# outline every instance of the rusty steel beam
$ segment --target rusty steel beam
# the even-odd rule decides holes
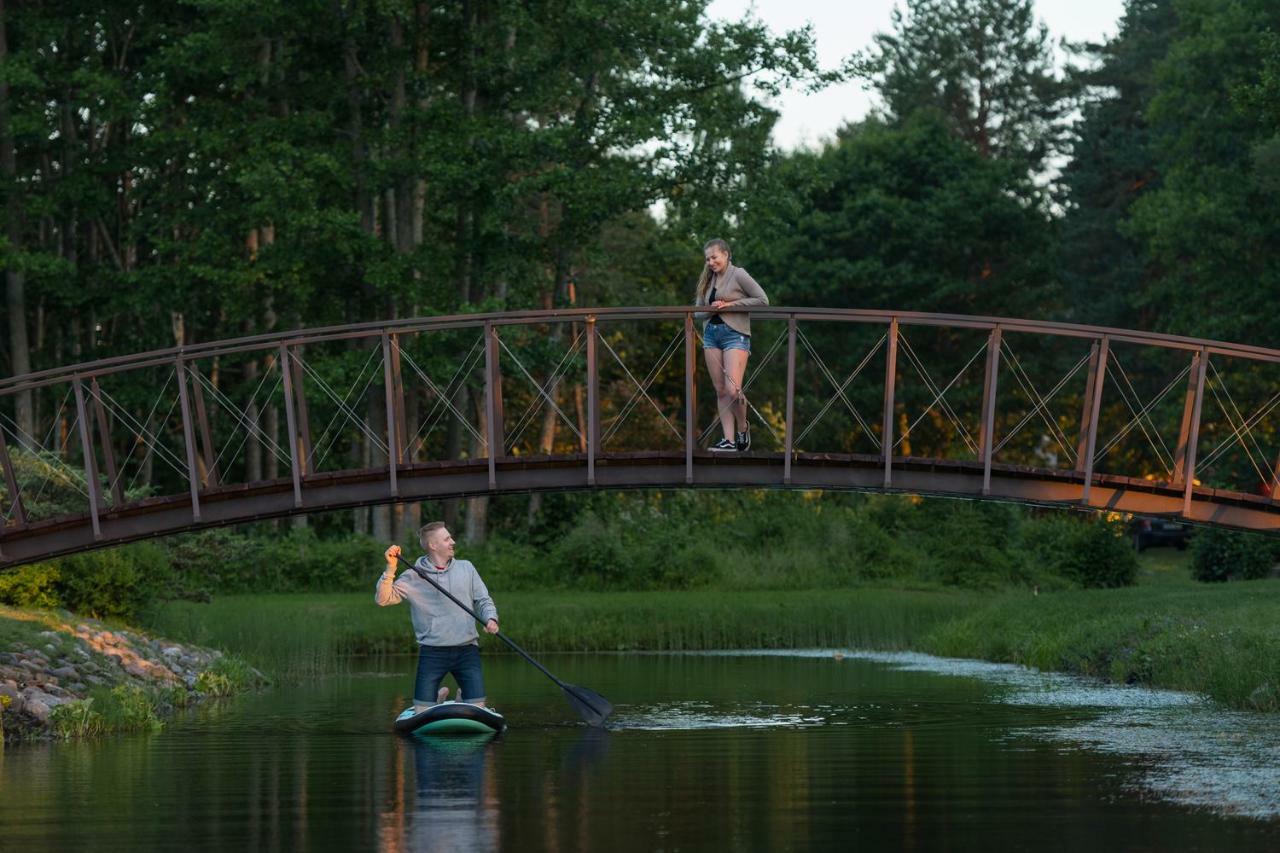
[[[418,318],[290,331],[166,349],[71,365],[0,379],[0,396],[69,380],[72,375],[104,376],[115,372],[167,364],[180,355],[189,359],[274,348],[282,343],[292,346],[328,341],[378,337],[385,331],[408,333],[498,325],[527,324],[576,320],[595,313],[602,320],[664,319],[691,312],[694,307],[670,306],[665,307],[558,309]],[[1105,335],[1112,341],[1274,363],[1280,363],[1280,349],[1218,341],[1113,328],[999,317],[938,314],[920,312],[756,306],[742,309],[763,319],[784,319],[793,313],[799,320],[818,320],[879,325],[897,319],[901,324],[990,330],[999,324],[1006,333],[1024,333],[1095,340]]]
[[[988,354],[984,380],[984,393],[979,442],[980,448],[979,460],[983,465],[983,495],[989,494],[993,455],[995,410],[1002,337],[1001,327],[997,327],[991,331],[988,341]]]
[[[587,421],[586,425],[587,483],[590,487],[595,485],[596,461],[601,451],[599,444],[600,436],[600,414],[598,360],[598,337],[597,322],[595,316],[588,316],[586,322]]]
[[[187,369],[192,379],[191,388],[198,439],[205,465],[205,488],[215,487],[220,483],[216,465],[215,448],[213,442],[198,369],[194,363],[188,363]]]
[[[283,384],[287,428],[289,437],[289,445],[290,461],[295,507],[301,507],[303,503],[301,484],[301,472],[299,444],[297,433],[297,421],[295,409],[295,401],[292,383],[293,368],[291,364],[292,360],[287,345],[282,343],[279,348],[279,363]]]
[[[1201,354],[1196,372],[1192,418],[1186,448],[1186,464],[1184,474],[1185,487],[1182,514],[1186,517],[1191,516],[1198,440],[1204,388],[1209,357],[1206,352]]]
[[[1269,498],[1273,501],[1280,501],[1280,456],[1279,454],[1272,470],[1272,481],[1269,492]],[[4,449],[2,443],[0,443],[0,450]],[[2,436],[0,436],[0,441],[2,441]]]
[[[694,480],[694,453],[697,441],[696,428],[696,335],[692,313],[687,313],[685,317],[685,419],[686,426],[685,445],[685,485],[692,485]]]
[[[118,508],[124,504],[124,495],[118,472],[113,448],[110,436],[110,424],[101,397],[101,392],[96,376],[91,381],[91,395],[93,399],[99,437],[100,446],[112,496],[113,506]]]
[[[102,518],[101,539],[94,539],[89,520],[83,517],[38,522],[20,531],[9,528],[4,537],[5,552],[0,568],[148,537],[297,514],[288,478],[252,487],[226,487],[203,494],[204,521],[194,523],[183,497],[172,496]],[[917,459],[902,461],[895,469],[895,492],[963,498],[999,500],[1066,509],[1080,507],[1083,485],[1074,472],[1038,472],[1010,465],[994,466],[988,495],[984,499],[982,466],[974,462]],[[308,482],[307,512],[411,501],[491,494],[485,459],[414,465],[402,470],[399,496],[392,495],[383,468],[325,473]],[[881,492],[882,470],[880,455],[798,453],[793,460],[791,488]],[[597,471],[597,487],[613,489],[675,488],[684,486],[684,454],[672,451],[608,455]],[[1183,491],[1165,484],[1103,474],[1092,484],[1097,509],[1174,518],[1183,512]],[[1262,531],[1280,535],[1280,506],[1260,496],[1225,496],[1211,489],[1195,493],[1191,510],[1183,517],[1194,522]],[[584,486],[585,454],[568,457],[502,460],[498,494],[581,490]],[[780,487],[784,456],[776,453],[730,458],[700,455],[695,458],[698,487]]]
[[[490,322],[486,322],[484,329],[485,345],[485,408],[489,485],[490,490],[497,489],[496,472],[497,459],[505,457],[505,442],[502,422],[501,397],[500,345],[496,327]]]
[[[16,478],[4,433],[3,427],[0,425],[0,465],[3,469],[7,490],[9,502],[13,508],[16,522],[16,527],[21,528],[26,526],[27,520],[26,512]]]
[[[191,407],[187,387],[186,367],[183,357],[174,360],[178,388],[188,474],[192,519],[198,523],[201,519],[201,509],[199,496],[200,486],[196,461],[196,451],[193,430]]]
[[[1097,340],[1092,343],[1086,378],[1085,391],[1082,400],[1080,426],[1075,465],[1075,470],[1081,474],[1085,469],[1085,461],[1088,450],[1087,445],[1095,383],[1097,382],[1100,356],[1100,345]]]
[[[399,454],[396,461],[401,464],[414,461],[412,457],[412,448],[409,444],[406,415],[406,401],[403,384],[401,350],[398,334],[390,334],[390,345],[392,374],[391,378],[394,390],[394,396]]]
[[[97,481],[97,457],[93,456],[93,425],[88,418],[88,411],[84,405],[84,385],[77,376],[72,381],[72,387],[76,393],[76,412],[81,438],[81,447],[84,453],[84,481],[88,488],[88,512],[93,522],[93,538],[98,539],[102,537],[101,526],[101,513],[106,507],[102,495],[102,484]]]
[[[1188,449],[1197,398],[1197,389],[1199,381],[1199,367],[1202,356],[1201,352],[1193,353],[1188,379],[1178,440],[1174,454],[1174,469],[1172,483],[1177,484],[1183,483],[1188,455]]]
[[[793,447],[796,350],[796,342],[797,330],[795,317],[791,315],[788,319],[788,345],[785,400],[784,455],[783,484],[790,484]]]
[[[316,473],[314,456],[309,425],[309,413],[306,396],[305,372],[301,359],[290,350],[289,366],[292,372],[292,393],[294,397],[296,424],[296,432],[292,440],[300,444],[301,469],[304,476],[310,476]]]
[[[72,380],[77,409],[79,433],[84,457],[84,466],[93,534],[96,541],[101,538],[100,514],[102,505],[102,497],[98,477],[96,461],[92,447],[92,427],[87,415],[81,378],[77,377]]]
[[[1092,485],[1098,421],[1105,384],[1106,370],[1109,352],[1110,339],[1104,335],[1098,343],[1098,357],[1096,369],[1090,371],[1089,394],[1086,403],[1088,407],[1088,418],[1087,425],[1082,427],[1085,431],[1082,503],[1089,506]]]
[[[381,338],[384,366],[384,394],[386,410],[387,469],[390,494],[399,496],[397,473],[400,457],[397,433],[393,378],[392,373],[390,336],[385,331]]]
[[[887,489],[892,488],[892,457],[894,445],[894,407],[899,319],[895,317],[890,322],[887,339],[884,403],[882,426],[883,487]]]

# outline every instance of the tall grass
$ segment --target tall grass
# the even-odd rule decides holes
[[[973,591],[866,588],[834,590],[712,592],[708,591],[592,593],[519,592],[500,595],[503,630],[528,651],[673,650],[831,646],[877,648],[909,648],[924,633],[975,608],[983,598]],[[298,678],[344,669],[351,655],[413,653],[416,649],[406,607],[377,607],[369,594],[335,594],[249,595],[220,597],[208,605],[172,601],[152,613],[149,628],[176,639],[222,647],[283,678]],[[501,641],[486,636],[481,639],[487,651],[507,652]]]
[[[1038,668],[1202,693],[1231,707],[1280,711],[1280,584],[1263,580],[1207,586],[1190,580],[1187,556],[1158,551],[1143,555],[1136,588],[1032,590],[1014,586],[1001,591],[869,585],[823,590],[694,590],[651,592],[510,592],[498,594],[505,632],[530,651],[659,650],[824,647],[920,650],[943,655],[1019,663]],[[369,592],[224,596],[207,605],[173,601],[152,612],[150,628],[175,638],[222,647],[281,677],[291,679],[343,670],[354,655],[412,653],[416,649],[405,607],[376,607]],[[483,637],[486,650],[502,653],[507,648],[493,638]]]

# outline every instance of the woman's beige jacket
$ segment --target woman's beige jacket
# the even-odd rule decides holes
[[[745,269],[728,264],[723,272],[713,277],[711,284],[707,290],[707,297],[714,289],[717,300],[731,301],[737,306],[743,307],[769,304],[768,298],[763,290]],[[720,312],[695,312],[695,319],[702,321],[717,313],[723,318],[724,322],[736,331],[745,335],[751,335],[750,313],[726,309]],[[695,298],[695,305],[705,305],[701,298]]]

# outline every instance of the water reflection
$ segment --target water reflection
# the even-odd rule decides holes
[[[491,751],[497,747],[493,735],[400,739],[400,750],[409,752],[415,773],[414,800],[404,825],[407,850],[444,853],[461,850],[494,851],[500,848],[498,804]],[[398,851],[405,848],[393,843],[382,848],[389,851]]]

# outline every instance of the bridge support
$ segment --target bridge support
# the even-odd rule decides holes
[[[1208,363],[1208,353],[1203,350],[1199,353],[1197,368],[1194,372],[1195,382],[1193,410],[1186,450],[1186,466],[1184,474],[1185,485],[1182,512],[1183,517],[1191,517],[1197,448],[1204,387]]]
[[[783,483],[789,485],[791,481],[791,471],[793,451],[794,420],[795,377],[796,355],[796,319],[794,315],[788,317],[788,345],[785,402],[784,469],[783,476]]]
[[[686,426],[685,447],[685,484],[692,485],[694,478],[694,451],[696,443],[696,343],[694,323],[692,314],[685,314],[685,422]]]
[[[114,452],[110,437],[110,424],[102,400],[101,392],[97,379],[93,378],[91,382],[91,394],[94,400],[94,405],[99,435],[99,439],[114,506],[119,507],[124,504],[124,497],[115,459]]]
[[[1188,379],[1178,440],[1174,454],[1174,467],[1172,484],[1183,484],[1188,460],[1188,451],[1197,398],[1197,390],[1200,374],[1199,368],[1203,354],[1198,351],[1193,354]]]
[[[1085,417],[1081,427],[1081,440],[1082,452],[1077,459],[1077,469],[1081,470],[1081,462],[1084,477],[1081,503],[1088,506],[1090,502],[1098,422],[1105,381],[1110,339],[1105,334],[1095,346],[1090,362],[1089,376],[1086,385]]]
[[[587,460],[587,484],[593,487],[596,483],[596,459],[600,452],[599,443],[600,436],[599,423],[600,405],[599,407],[598,337],[597,322],[595,316],[589,316],[586,321],[587,414],[586,432]]]
[[[893,420],[896,376],[897,348],[899,332],[899,320],[895,316],[890,322],[887,338],[887,348],[882,429],[883,485],[886,490],[892,487],[892,456],[895,445]]]
[[[25,510],[5,438],[3,427],[0,425],[0,465],[3,469],[8,496],[8,502],[12,507],[16,522],[16,527],[20,529],[26,526],[27,519]],[[4,527],[11,526],[6,523]]]
[[[84,459],[84,466],[93,534],[95,540],[101,539],[100,513],[102,497],[98,480],[96,460],[92,448],[91,432],[92,427],[87,415],[81,379],[77,376],[72,381],[77,409],[79,431]]]
[[[988,495],[990,490],[994,437],[995,406],[999,366],[1002,343],[1002,329],[998,326],[990,332],[984,383],[982,418],[979,441],[980,447],[980,460],[983,465],[983,476],[982,495]]]

